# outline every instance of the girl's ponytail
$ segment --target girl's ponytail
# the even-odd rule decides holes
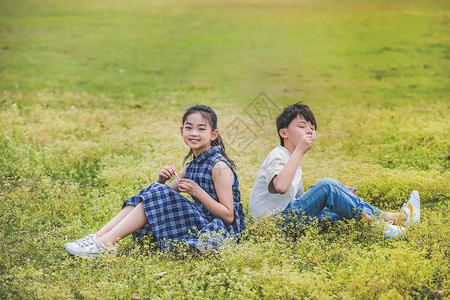
[[[226,153],[225,146],[221,137],[220,134],[219,134],[217,138],[213,141],[212,140],[211,146],[217,146],[217,145],[221,146],[221,152],[222,156],[224,156],[227,161],[234,167],[232,168],[236,168],[235,162],[231,159],[230,159]]]

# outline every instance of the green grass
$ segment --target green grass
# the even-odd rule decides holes
[[[226,298],[445,298],[450,295],[449,256],[450,163],[449,122],[449,4],[444,1],[239,1],[52,1],[2,1],[0,5],[0,242],[0,298]],[[302,99],[314,109],[322,136],[302,161],[305,188],[322,178],[332,177],[348,185],[359,184],[358,195],[381,208],[398,210],[413,188],[419,190],[423,205],[421,226],[409,231],[406,240],[385,240],[358,222],[310,226],[300,238],[284,234],[271,219],[257,224],[249,222],[243,243],[201,256],[185,253],[170,253],[133,244],[130,237],[120,242],[118,256],[95,260],[68,259],[61,246],[100,227],[119,211],[122,201],[154,181],[161,167],[170,163],[178,169],[187,150],[178,133],[183,110],[196,102],[211,105],[219,114],[219,126],[227,140],[231,157],[237,161],[244,209],[248,214],[248,197],[261,163],[278,141],[273,120],[283,106]],[[262,91],[273,100],[272,108],[258,119],[251,119],[244,111]],[[248,130],[232,131],[237,117],[248,126]]]

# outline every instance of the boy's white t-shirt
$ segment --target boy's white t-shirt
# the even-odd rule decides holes
[[[278,144],[269,154],[263,163],[256,179],[250,195],[249,204],[249,210],[252,216],[272,216],[284,210],[292,199],[300,197],[304,193],[303,186],[301,165],[299,164],[292,182],[287,192],[283,194],[269,192],[269,185],[273,178],[278,175],[287,163],[291,155],[288,149]]]

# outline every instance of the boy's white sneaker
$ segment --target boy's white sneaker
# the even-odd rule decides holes
[[[411,192],[410,199],[403,206],[402,211],[405,212],[406,216],[405,226],[407,227],[411,225],[415,225],[419,223],[420,221],[420,199],[419,194],[417,190],[415,190]]]
[[[64,249],[71,255],[83,257],[88,257],[90,256],[98,258],[100,256],[106,253],[110,252],[114,254],[115,252],[115,247],[106,247],[103,243],[99,241],[95,234],[90,234],[80,239],[75,241],[64,245]]]
[[[381,224],[381,226],[383,229],[383,237],[386,238],[400,238],[405,236],[405,228],[400,226],[395,225],[394,226],[392,222],[388,222],[380,220],[376,223],[379,224]]]

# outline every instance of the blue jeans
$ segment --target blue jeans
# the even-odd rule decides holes
[[[363,211],[370,215],[378,217],[380,213],[379,209],[367,203],[361,198],[353,194],[347,187],[333,179],[322,179],[312,186],[300,197],[292,200],[282,213],[283,216],[287,222],[294,217],[297,221],[301,219],[305,225],[315,219],[324,220],[330,220],[337,221],[342,218],[349,219],[360,218]]]

